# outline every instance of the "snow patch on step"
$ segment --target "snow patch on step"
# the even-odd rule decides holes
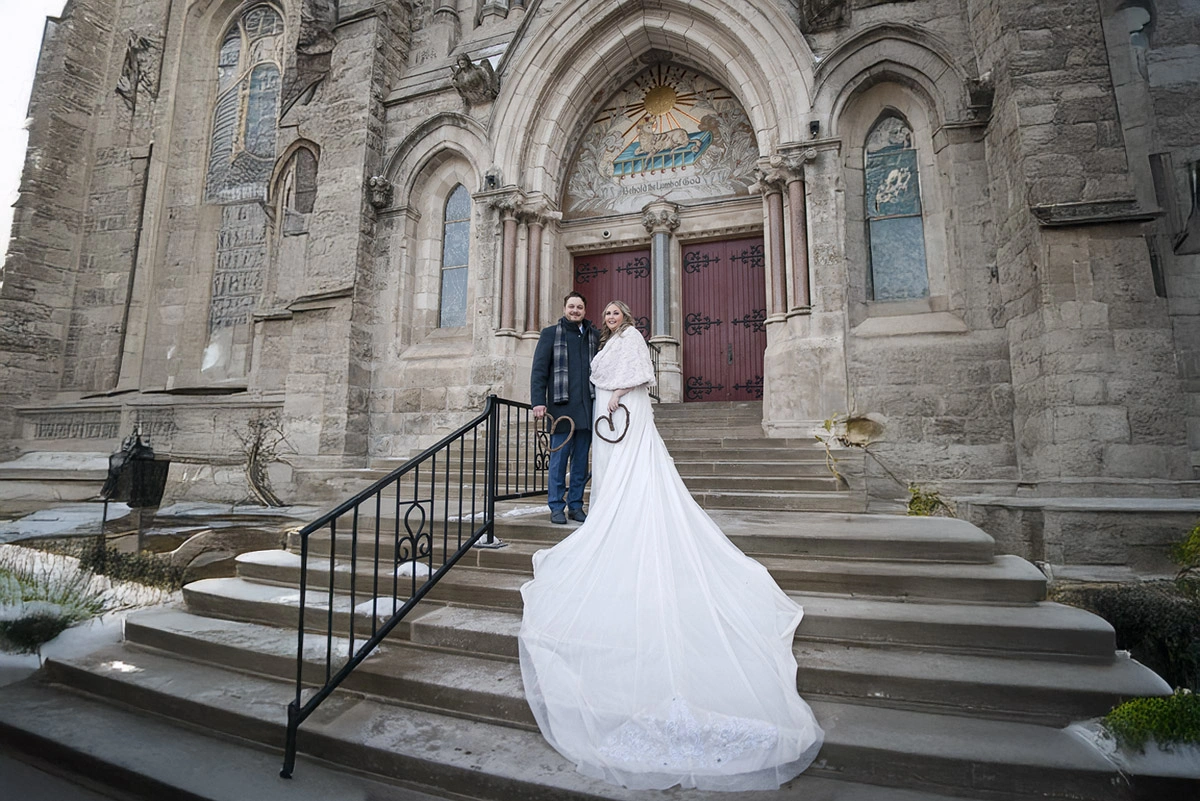
[[[300,567],[301,559],[299,555],[287,550],[264,550],[245,553],[237,557],[238,563],[278,567]]]
[[[1142,752],[1133,752],[1120,748],[1113,737],[1101,724],[1099,718],[1086,721],[1074,723],[1065,728],[1067,732],[1096,749],[1122,773],[1137,776],[1152,776],[1200,779],[1200,744],[1172,744],[1160,745],[1152,737]]]

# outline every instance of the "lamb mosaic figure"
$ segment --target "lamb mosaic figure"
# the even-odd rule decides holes
[[[697,153],[701,146],[701,142],[691,140],[687,131],[682,128],[675,128],[659,133],[655,131],[655,125],[652,117],[646,116],[637,127],[639,137],[638,142],[638,148],[633,155],[653,155],[666,150],[672,150],[688,148]]]

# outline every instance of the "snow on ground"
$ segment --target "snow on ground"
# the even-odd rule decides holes
[[[41,510],[9,522],[0,523],[0,543],[4,543],[39,537],[94,535],[99,533],[104,514],[103,503],[76,503],[59,505]],[[108,505],[108,520],[112,521],[127,516],[131,511],[126,504],[113,502]]]
[[[72,658],[82,656],[122,640],[125,617],[134,610],[179,602],[182,597],[180,593],[129,582],[114,581],[104,576],[92,576],[89,588],[103,596],[105,612],[98,617],[77,624],[67,629],[54,639],[42,646],[40,655],[0,653],[0,686],[17,681],[35,672],[44,658]],[[17,566],[43,577],[68,577],[79,570],[78,559],[3,543],[0,547],[0,567]]]
[[[1162,748],[1152,739],[1141,753],[1119,748],[1115,740],[1103,727],[1098,719],[1070,724],[1066,730],[1096,748],[1123,773],[1141,776],[1152,776],[1200,778],[1200,745],[1171,744]]]

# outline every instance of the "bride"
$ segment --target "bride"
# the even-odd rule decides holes
[[[590,365],[597,412],[611,416],[594,423],[592,494],[588,520],[557,545],[534,554],[534,578],[522,587],[524,613],[519,638],[520,662],[527,697],[543,736],[584,775],[635,789],[664,789],[677,785],[713,790],[775,789],[807,768],[821,747],[823,732],[796,690],[792,640],[803,611],[773,581],[763,566],[743,555],[696,503],[681,480],[655,426],[647,388],[654,380],[648,348],[625,304],[615,300],[605,308],[601,349]]]

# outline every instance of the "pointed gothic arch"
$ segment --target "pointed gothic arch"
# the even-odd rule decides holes
[[[512,59],[502,65],[501,86],[490,128],[494,162],[500,169],[505,183],[520,185],[524,190],[557,197],[571,153],[592,117],[595,103],[665,53],[736,91],[751,120],[762,156],[773,152],[779,145],[807,139],[806,116],[811,88],[808,81],[816,64],[806,41],[781,8],[771,4],[752,4],[722,0],[666,0],[653,6],[614,4],[598,17],[585,0],[565,2]]]

